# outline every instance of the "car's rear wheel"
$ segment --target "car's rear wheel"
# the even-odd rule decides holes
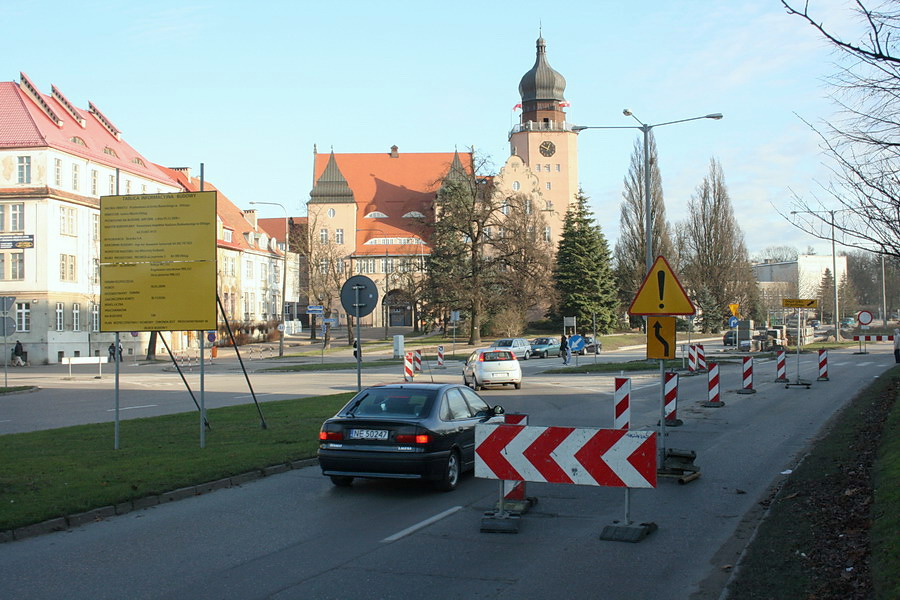
[[[457,487],[459,480],[461,469],[461,465],[458,452],[453,449],[447,459],[442,477],[434,483],[437,488],[442,491],[452,491]]]
[[[529,360],[531,354],[530,351],[526,351],[524,355],[524,360]]]
[[[514,383],[514,386],[516,390],[521,389],[521,382],[516,382],[518,383]]]
[[[473,376],[473,382],[472,386],[475,391],[478,391],[484,389],[484,386],[479,384],[477,378]]]
[[[332,475],[330,478],[333,484],[338,487],[350,487],[352,484],[354,478],[350,476],[343,476]]]

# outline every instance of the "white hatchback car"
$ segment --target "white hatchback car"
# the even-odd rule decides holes
[[[468,358],[463,369],[463,375],[464,385],[471,386],[477,391],[487,385],[512,385],[517,389],[521,389],[522,373],[520,364],[514,353],[509,349],[492,347],[475,350]]]

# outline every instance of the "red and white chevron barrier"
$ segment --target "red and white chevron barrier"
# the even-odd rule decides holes
[[[818,357],[819,373],[817,381],[829,381],[827,363],[827,350],[821,349],[818,352]]]
[[[413,360],[413,352],[406,352],[404,359],[404,382],[410,382],[414,381]]]
[[[437,368],[445,368],[444,361],[444,348],[441,344],[437,348]]]
[[[707,371],[707,363],[706,363],[704,346],[701,344],[696,345],[697,357],[697,371]]]
[[[502,480],[504,501],[526,501],[526,485],[524,481]],[[504,413],[504,421],[506,424],[527,426],[527,415],[514,413]]]
[[[753,357],[743,357],[742,362],[742,388],[736,393],[743,394],[752,394],[757,392],[753,387]]]
[[[893,335],[857,335],[853,337],[853,341],[863,341],[868,342],[872,341],[877,342],[882,342],[893,341],[894,337]]]
[[[476,425],[475,476],[481,478],[633,488],[656,488],[656,433],[648,431],[562,427],[538,427],[486,423]]]
[[[629,429],[630,413],[630,405],[631,379],[616,377],[614,381],[614,423],[613,425],[615,429]]]
[[[702,404],[703,406],[716,408],[724,406],[724,402],[721,401],[720,393],[719,374],[719,368],[718,363],[710,362],[708,372],[708,400]]]
[[[677,373],[665,372],[664,397],[664,416],[666,426],[680,426],[684,422],[677,418],[677,405],[679,376]]]
[[[413,353],[414,368],[414,372],[417,373],[422,372],[422,353],[421,349],[416,349]]]
[[[776,378],[774,381],[777,383],[784,383],[788,381],[786,374],[786,353],[783,349],[776,352]]]
[[[697,354],[696,345],[692,344],[688,346],[688,369],[690,374],[692,375],[696,374],[697,368]]]

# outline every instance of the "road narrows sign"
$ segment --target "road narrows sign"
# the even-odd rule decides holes
[[[477,477],[494,479],[634,488],[656,488],[656,433],[649,431],[560,427],[538,427],[498,424],[478,424],[476,428],[476,452],[475,473]]]
[[[637,293],[628,311],[631,315],[646,316],[669,315],[695,315],[695,308],[677,277],[664,257],[658,256]]]

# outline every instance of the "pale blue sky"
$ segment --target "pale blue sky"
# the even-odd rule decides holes
[[[402,152],[442,152],[474,146],[500,166],[508,156],[507,132],[514,122],[519,79],[533,64],[539,25],[547,44],[550,64],[567,78],[568,120],[583,125],[632,125],[621,113],[626,106],[645,122],[658,123],[720,111],[726,118],[673,125],[655,130],[669,221],[683,220],[687,202],[715,156],[722,164],[736,214],[752,253],[770,245],[813,246],[827,254],[831,246],[797,232],[776,214],[770,203],[783,204],[793,191],[805,195],[827,176],[815,135],[795,114],[817,123],[835,113],[823,78],[833,71],[836,56],[805,22],[786,14],[777,0],[498,2],[304,2],[160,1],[140,3],[88,0],[78,3],[52,1],[4,3],[0,7],[0,54],[8,82],[24,70],[45,94],[53,83],[79,108],[92,101],[123,131],[124,139],[152,161],[169,166],[205,166],[207,178],[243,209],[252,201],[281,202],[293,214],[303,214],[312,183],[313,143],[322,152],[386,152],[395,143]],[[638,130],[583,132],[580,137],[580,179],[611,246],[617,237],[622,185]],[[811,0],[812,12],[848,35],[858,29],[843,0]],[[263,216],[281,216],[277,207],[259,207]]]

